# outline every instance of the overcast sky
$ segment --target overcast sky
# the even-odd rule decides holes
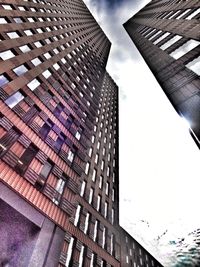
[[[146,65],[139,53],[121,25],[150,1],[146,0],[123,0],[119,1],[93,0],[84,0],[94,16],[101,26],[112,43],[107,69],[120,88],[120,158],[120,217],[121,225],[127,230],[167,267],[172,265],[169,259],[172,254],[169,242],[185,235],[199,227],[200,223],[200,216],[198,210],[198,204],[200,199],[199,188],[200,184],[199,175],[199,150],[188,133],[188,123],[179,117],[169,102],[167,98]],[[167,234],[162,234],[167,230]],[[162,236],[159,240],[157,236]]]

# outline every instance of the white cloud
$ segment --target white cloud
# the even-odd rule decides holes
[[[186,234],[199,226],[200,218],[198,211],[199,195],[198,190],[200,185],[199,176],[199,151],[188,132],[187,128],[173,108],[141,57],[122,25],[126,21],[145,4],[150,1],[137,1],[129,0],[123,2],[112,11],[105,9],[105,3],[101,6],[94,1],[84,0],[90,6],[93,13],[112,43],[112,47],[107,67],[109,72],[119,86],[120,92],[120,185],[120,213],[121,223],[126,229],[167,267],[171,265],[165,257],[166,250],[171,251],[170,245],[164,249],[161,242],[156,241],[157,237],[162,235],[168,228],[165,239],[167,245],[171,239]],[[143,222],[148,220],[149,226]]]

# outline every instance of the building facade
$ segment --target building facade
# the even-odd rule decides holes
[[[118,88],[105,69],[111,44],[85,5],[82,0],[44,0],[23,1],[8,0],[0,2],[1,15],[0,20],[0,172],[0,262],[1,266],[40,267],[78,267],[145,266],[143,262],[132,261],[125,264],[121,262],[123,251],[123,229],[119,227],[118,125]],[[152,256],[152,262],[149,266],[161,267]]]
[[[178,0],[163,0],[161,1],[153,0],[123,25],[158,81],[166,95],[178,113],[187,120],[190,125],[191,135],[200,148],[200,82],[199,78],[200,72],[200,29],[199,25],[200,13],[200,2],[197,0],[192,1]]]

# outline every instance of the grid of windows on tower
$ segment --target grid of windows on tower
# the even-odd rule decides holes
[[[124,241],[120,238],[125,236],[119,224],[119,186],[118,163],[118,88],[105,69],[110,47],[109,41],[85,5],[81,0],[40,1],[38,0],[0,2],[0,66],[0,207],[0,225],[3,237],[8,239],[6,251],[16,247],[13,253],[0,263],[23,267],[34,266],[82,267],[87,266],[114,267],[125,266],[120,256]],[[143,266],[135,249],[134,260],[127,266]],[[17,247],[19,235],[21,245]],[[0,250],[4,249],[0,243]]]
[[[150,3],[124,24],[124,26],[148,65],[157,79],[162,88],[174,107],[181,117],[184,117],[190,126],[190,132],[197,145],[200,147],[200,117],[199,113],[200,105],[200,94],[199,90],[200,86],[200,38],[199,31],[200,5],[199,1],[167,0],[162,2],[153,0]]]

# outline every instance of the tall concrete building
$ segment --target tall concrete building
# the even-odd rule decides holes
[[[166,95],[178,113],[187,120],[190,125],[190,129],[192,136],[200,148],[200,82],[199,78],[200,72],[200,27],[199,23],[200,15],[200,2],[197,0],[192,1],[178,0],[153,0],[123,25],[158,81]]]
[[[118,127],[118,88],[105,69],[111,44],[85,5],[82,0],[41,0],[23,1],[7,0],[0,3],[0,103],[0,265],[6,267],[71,267],[98,266],[102,267],[137,266],[162,266],[130,236],[124,251],[127,233],[119,226]]]

